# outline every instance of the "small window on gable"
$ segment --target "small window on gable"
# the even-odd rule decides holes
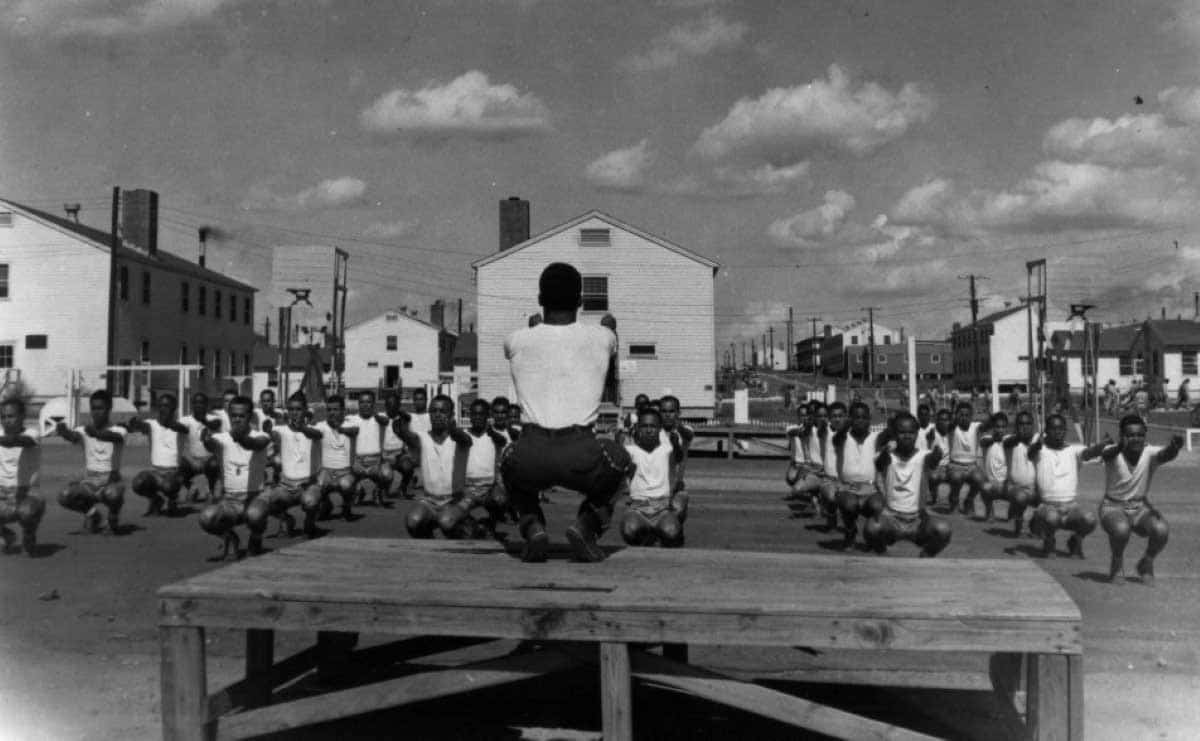
[[[411,361],[404,361],[403,364],[403,368],[408,369],[414,368],[413,367],[413,362]]]
[[[394,351],[398,349],[398,337],[395,335],[386,335],[386,350],[390,351]]]
[[[13,213],[8,211],[0,211],[0,228],[11,228],[13,225]]]
[[[656,345],[651,343],[643,343],[639,344],[629,344],[629,356],[632,358],[652,358],[656,357]]]
[[[606,228],[585,228],[580,230],[580,245],[585,246],[610,246],[610,230]]]
[[[884,335],[883,338],[883,344],[888,345],[892,344],[891,343],[891,336],[889,335]]]
[[[860,339],[856,336],[851,336],[851,345],[858,345],[858,339]]]
[[[25,336],[25,349],[46,349],[48,345],[48,336],[44,334],[33,334]]]

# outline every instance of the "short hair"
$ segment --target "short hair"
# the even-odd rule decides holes
[[[412,396],[415,397],[419,394],[428,398],[428,394],[427,390],[423,387],[415,387],[412,392]]]
[[[430,400],[430,405],[437,402],[442,401],[448,403],[453,411],[455,405],[453,400],[449,395],[439,393],[434,396]]]
[[[919,412],[924,411],[932,414],[932,410],[930,405],[922,403],[918,405],[917,410]]]
[[[194,403],[198,399],[200,399],[207,403],[209,399],[207,394],[201,391],[197,391],[191,395],[191,399]]]
[[[344,398],[340,395],[336,395],[329,396],[326,400],[326,406],[334,404],[345,406],[345,402]]]
[[[230,400],[229,404],[230,406],[237,405],[244,405],[253,410],[253,400],[247,396],[241,395],[235,395],[233,399]]]
[[[562,262],[554,262],[547,266],[542,272],[539,278],[539,304],[547,310],[565,310],[576,309],[580,304],[582,289],[582,277],[578,270],[570,264]]]
[[[113,396],[106,390],[102,389],[98,389],[91,394],[89,398],[90,403],[98,401],[104,404],[107,408],[111,409],[113,404]]]
[[[989,421],[993,424],[1000,422],[1008,423],[1008,419],[1007,415],[1003,412],[997,412],[992,414]]]
[[[660,411],[649,407],[638,412],[638,423],[642,425],[644,417],[654,417],[661,426],[662,419]]]
[[[2,408],[11,406],[16,408],[18,416],[19,416],[23,419],[26,413],[26,405],[23,399],[14,396],[6,399],[0,400],[0,408]]]
[[[679,400],[676,396],[668,394],[661,397],[659,400],[660,405],[669,402],[673,402],[677,407],[681,405]]]
[[[847,407],[845,403],[841,401],[834,401],[828,405],[828,411],[831,413],[837,410],[847,411]]]
[[[861,409],[866,412],[869,416],[871,412],[870,406],[862,401],[853,401],[848,408],[848,414],[853,414],[855,410]]]
[[[955,407],[955,413],[964,409],[973,412],[974,408],[972,404],[968,402],[959,402]]]
[[[496,396],[491,402],[491,406],[493,409],[498,406],[502,406],[506,407],[511,406],[511,402],[507,397],[503,396]]]
[[[1015,420],[1018,424],[1023,418],[1028,419],[1032,423],[1033,419],[1033,415],[1027,411],[1021,411],[1016,414]]]
[[[163,393],[158,395],[158,402],[165,399],[171,401],[172,405],[177,405],[178,401],[174,394],[168,393]]]
[[[1056,420],[1062,423],[1065,428],[1066,424],[1066,420],[1064,416],[1060,414],[1055,413],[1047,416],[1046,421],[1046,427],[1048,428],[1052,421]]]
[[[1145,420],[1140,416],[1136,414],[1129,414],[1122,417],[1118,426],[1118,430],[1123,433],[1127,425],[1135,424],[1143,426],[1147,426]]]
[[[359,393],[358,400],[361,401],[368,397],[373,401],[376,399],[375,395],[373,391],[369,390],[366,390]]]
[[[303,391],[297,391],[290,395],[287,402],[297,401],[302,404],[307,405],[307,398]]]
[[[470,405],[469,410],[474,411],[480,408],[485,415],[490,412],[491,406],[486,399],[476,398]]]
[[[643,393],[640,393],[635,396],[634,403],[636,406],[639,402],[643,401],[648,404],[651,401],[648,395]]]
[[[822,401],[814,399],[807,403],[807,411],[811,414],[826,408],[826,404]]]
[[[269,396],[273,398],[277,395],[275,393],[272,389],[268,388],[262,390],[259,395],[260,400],[262,397]]]
[[[919,428],[919,424],[916,418],[910,413],[906,411],[899,411],[893,416],[892,423],[893,429],[897,428],[901,422],[909,421],[913,423],[914,427]]]
[[[222,395],[232,395],[235,397],[239,395],[237,388],[230,387],[225,389],[222,393]]]
[[[949,408],[940,408],[936,413],[935,417],[940,417],[944,415],[951,418],[952,414]]]

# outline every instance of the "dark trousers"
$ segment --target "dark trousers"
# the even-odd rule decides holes
[[[577,491],[585,497],[579,508],[579,517],[598,532],[606,530],[611,520],[616,496],[631,464],[628,453],[613,440],[597,438],[591,428],[577,427],[549,430],[533,425],[525,425],[519,438],[505,450],[499,467],[514,507],[522,522],[522,528],[533,518],[546,523],[539,499],[540,491],[557,486]]]

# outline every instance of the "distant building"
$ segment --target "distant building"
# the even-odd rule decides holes
[[[1099,383],[1102,388],[1110,380],[1115,380],[1120,388],[1125,389],[1144,374],[1144,357],[1134,357],[1132,351],[1133,339],[1140,329],[1140,324],[1102,328],[1099,335],[1098,368]],[[1085,374],[1089,379],[1093,372],[1089,364],[1084,364],[1084,335],[1082,331],[1059,330],[1052,333],[1050,340],[1050,355],[1057,378],[1065,373],[1068,386],[1072,392],[1082,392]]]
[[[869,376],[868,352],[871,340],[871,325],[866,318],[850,322],[835,332],[831,325],[825,325],[820,350],[820,369],[823,374],[829,376],[864,379]],[[876,352],[875,374],[881,373],[888,362],[878,363],[880,357],[885,357],[893,345],[899,346],[903,341],[902,334],[875,322],[873,329]]]
[[[590,211],[530,238],[527,201],[512,199],[500,202],[500,251],[473,263],[477,286],[479,393],[485,397],[514,394],[502,344],[511,333],[527,326],[529,316],[541,312],[537,302],[539,275],[547,265],[558,260],[574,265],[583,275],[583,302],[578,321],[596,325],[607,312],[614,315],[618,323],[621,398],[629,403],[637,393],[678,396],[686,413],[711,415],[715,385],[714,284],[718,263],[599,211]]]
[[[287,354],[287,370],[284,369],[284,358],[281,348],[269,344],[266,338],[256,335],[253,358],[253,392],[255,401],[262,390],[274,390],[279,408],[285,407],[286,396],[304,389],[310,403],[318,401],[318,395],[322,397],[330,379],[332,354],[329,348],[305,345],[291,347]],[[318,378],[321,389],[319,394],[314,394],[313,382],[306,384],[306,375]]]
[[[444,335],[449,333],[430,323],[418,318],[403,308],[388,311],[350,326],[346,327],[346,364],[344,381],[347,391],[367,389],[392,388],[402,384],[406,388],[422,385],[436,385],[439,381],[440,359],[443,354]]]
[[[17,373],[33,390],[36,400],[63,395],[71,368],[97,369],[107,365],[111,233],[11,201],[0,200],[0,376]],[[115,363],[198,364],[203,368],[190,386],[212,392],[231,385],[248,391],[252,367],[255,288],[158,248],[158,194],[147,190],[129,190],[122,193],[121,244],[117,251]],[[152,374],[147,388],[134,373],[118,374],[115,393],[147,402],[157,391],[177,392],[177,376],[165,372]],[[89,373],[89,384],[102,384],[102,373]]]
[[[1130,346],[1130,365],[1136,370],[1139,359],[1143,364],[1145,380],[1152,381],[1166,379],[1166,391],[1172,395],[1186,377],[1191,380],[1190,386],[1194,391],[1200,387],[1197,359],[1200,352],[1200,322],[1180,319],[1162,319],[1144,321],[1134,334]]]
[[[1026,306],[1013,306],[980,318],[974,324],[962,325],[955,323],[950,336],[953,353],[954,383],[961,388],[983,387],[990,389],[994,381],[1005,393],[1017,385],[1023,389],[1028,385],[1029,323],[1030,316]],[[1054,331],[1068,329],[1069,323],[1058,321],[1047,321],[1045,327],[1047,339]],[[1034,354],[1037,355],[1036,320],[1035,316]],[[1050,349],[1048,341],[1044,352],[1049,357]]]

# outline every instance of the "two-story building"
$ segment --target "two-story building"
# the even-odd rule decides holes
[[[597,323],[608,312],[618,320],[620,395],[627,404],[640,392],[655,397],[670,393],[679,398],[686,414],[710,416],[714,398],[715,371],[714,282],[719,263],[599,211],[589,211],[530,238],[527,201],[509,199],[500,203],[500,251],[473,263],[477,288],[479,393],[486,398],[514,393],[503,344],[513,331],[526,327],[530,316],[541,311],[537,301],[539,275],[548,264],[559,261],[572,264],[584,275],[580,322]]]
[[[1135,357],[1132,351],[1133,340],[1141,325],[1126,325],[1100,328],[1097,355],[1099,383],[1102,389],[1111,379],[1122,389],[1128,389],[1135,379],[1143,377],[1145,356]],[[1066,382],[1072,392],[1082,392],[1085,376],[1090,384],[1092,364],[1085,362],[1083,331],[1060,330],[1052,333],[1049,344],[1053,371],[1056,378],[1065,377]]]
[[[848,323],[835,331],[832,325],[825,325],[820,344],[820,370],[827,376],[864,379],[871,375],[868,357],[873,331],[875,347],[875,375],[894,372],[880,366],[887,366],[887,359],[881,364],[878,359],[885,357],[893,345],[898,346],[903,342],[902,334],[877,323],[872,326],[866,317]]]
[[[962,325],[955,323],[950,338],[953,354],[954,382],[960,388],[991,388],[995,383],[1004,393],[1015,387],[1027,388],[1029,372],[1030,311],[1023,305],[1009,307],[980,318],[972,324]],[[1061,321],[1046,321],[1045,326],[1046,340],[1056,331],[1068,329],[1069,323]],[[1035,314],[1032,318],[1034,325],[1034,355],[1037,356],[1037,318]],[[1046,358],[1051,355],[1048,341],[1044,350]]]
[[[370,389],[437,385],[439,381],[440,361],[445,330],[410,313],[406,307],[390,310],[347,327],[345,333],[345,350],[346,364],[344,382],[348,391]]]
[[[113,364],[199,364],[202,371],[185,386],[214,392],[231,385],[248,388],[253,362],[254,334],[252,324],[256,288],[158,248],[158,195],[152,191],[134,190],[123,192],[114,281],[110,281],[112,233],[11,201],[0,200],[0,374],[19,374],[37,400],[64,395],[71,369],[87,370],[89,382],[102,386],[103,374],[95,371],[108,364],[109,290],[115,291]],[[177,391],[175,373],[152,373],[147,386],[131,372],[116,375],[114,393],[147,401],[158,390]]]
[[[1200,387],[1200,368],[1197,363],[1200,352],[1200,322],[1181,319],[1145,320],[1134,332],[1129,349],[1131,369],[1135,369],[1137,361],[1141,361],[1145,379],[1152,382],[1166,381],[1165,389],[1168,394],[1174,394],[1184,379],[1190,379],[1189,386],[1195,394]]]

